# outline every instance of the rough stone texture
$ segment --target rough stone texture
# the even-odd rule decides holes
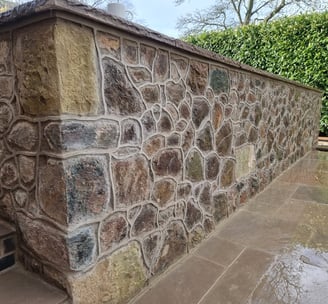
[[[174,200],[175,196],[176,183],[173,180],[169,179],[163,179],[159,181],[158,181],[154,184],[153,197],[154,201],[161,207],[163,207]]]
[[[9,128],[11,122],[13,118],[13,114],[11,109],[9,105],[3,102],[0,102],[0,133],[1,135],[5,133]]]
[[[209,123],[201,130],[200,130],[196,139],[196,142],[198,147],[201,151],[205,152],[213,150],[213,144],[212,146],[213,138],[213,133],[212,128],[210,123]]]
[[[158,50],[157,53],[157,55],[154,62],[154,80],[157,82],[163,82],[168,78],[169,74],[169,55],[167,51],[162,50]]]
[[[203,180],[204,176],[203,171],[203,159],[201,155],[197,150],[193,150],[188,156],[186,160],[186,178],[194,182],[195,182]]]
[[[0,76],[0,98],[3,98],[10,99],[12,95],[13,91],[13,81],[12,77],[4,76]]]
[[[156,228],[157,208],[155,207],[151,204],[147,204],[142,207],[140,212],[136,218],[132,227],[131,231],[131,235],[134,236],[138,236],[145,233],[152,231]]]
[[[182,166],[182,158],[181,151],[178,149],[166,149],[158,152],[153,159],[152,164],[153,164],[153,168],[156,174],[160,176],[171,176],[176,177],[181,176]]]
[[[121,57],[121,53],[120,55],[121,48],[120,37],[115,36],[107,33],[101,32],[97,32],[96,36],[96,40],[101,53],[104,55],[108,55],[115,58],[119,60]]]
[[[33,157],[29,157],[22,155],[21,154],[18,158],[18,162],[19,176],[22,184],[28,185],[34,182],[35,178],[35,171],[36,167],[35,158]]]
[[[152,81],[152,76],[148,69],[144,68],[132,67],[128,67],[128,72],[133,82],[137,85],[141,85]]]
[[[216,68],[212,68],[210,74],[210,85],[213,90],[215,94],[219,94],[223,92],[228,92],[229,90],[229,82],[230,84],[229,77],[227,71],[222,69]]]
[[[131,64],[137,64],[138,62],[138,49],[137,44],[136,42],[131,40],[123,39],[123,59],[126,63]]]
[[[149,84],[140,88],[141,93],[145,102],[152,104],[160,102],[160,89],[158,85],[155,85]]]
[[[166,95],[168,100],[172,102],[176,105],[180,105],[178,104],[184,99],[185,93],[186,88],[184,86],[182,82],[178,83],[176,83],[172,81],[171,81],[166,84]]]
[[[229,186],[233,183],[235,174],[234,175],[235,163],[233,160],[229,159],[227,160],[226,160],[223,166],[221,173],[221,187],[225,188]]]
[[[249,174],[253,171],[254,171],[256,163],[255,162],[255,150],[253,145],[248,145],[241,148],[235,150],[236,160],[236,179],[239,179]]]
[[[206,179],[213,180],[215,180],[217,177],[219,172],[220,166],[220,162],[218,158],[215,154],[208,155],[205,161],[205,173]]]
[[[11,58],[12,54],[11,43],[10,34],[8,33],[1,33],[0,36],[0,74],[3,74],[10,73],[12,69]]]
[[[195,225],[201,221],[202,215],[202,214],[199,208],[195,206],[194,202],[190,201],[188,201],[187,205],[185,222],[188,229],[191,230]]]
[[[127,119],[121,122],[121,144],[126,144],[130,145],[141,144],[142,140],[141,129],[139,122],[136,120],[131,119]]]
[[[217,133],[215,137],[216,143],[216,149],[217,153],[221,156],[227,156],[231,154],[232,140],[233,136],[232,132],[232,128],[230,123],[225,123],[220,129]]]
[[[190,62],[189,73],[187,79],[187,84],[190,88],[193,94],[198,95],[204,95],[206,87],[208,83],[208,64],[203,63],[193,60]]]
[[[204,120],[209,114],[209,106],[205,98],[195,98],[194,102],[193,100],[192,115],[192,120],[197,129],[198,129]]]
[[[26,121],[18,121],[12,128],[7,138],[10,146],[16,149],[16,150],[35,151],[37,148],[39,135],[38,134],[38,129],[36,124],[33,124]]]

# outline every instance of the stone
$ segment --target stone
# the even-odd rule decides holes
[[[16,204],[21,208],[23,208],[27,205],[28,199],[28,194],[25,190],[19,189],[15,191],[14,196]]]
[[[157,51],[157,53],[154,64],[154,81],[157,82],[163,82],[169,78],[169,57],[168,52],[160,49],[160,50]]]
[[[150,198],[150,191],[152,180],[150,173],[150,169],[148,161],[145,156],[140,154],[136,154],[125,159],[113,159],[111,167],[112,168],[113,182],[115,197],[115,203],[117,208],[120,208],[134,205]]]
[[[46,125],[44,129],[44,135],[50,150],[58,152],[67,151],[72,151],[90,149],[104,149],[115,148],[118,146],[119,132],[119,124],[115,121],[102,119],[100,120],[90,122],[86,121],[70,121],[52,122]]]
[[[189,152],[188,151],[191,147],[193,145],[195,134],[194,127],[193,129],[192,123],[190,123],[184,132],[182,136],[182,148],[184,152],[185,153]]]
[[[248,104],[252,104],[256,102],[257,100],[257,98],[255,94],[251,92],[250,91],[247,95],[246,100]]]
[[[187,120],[189,120],[191,115],[191,110],[189,106],[186,102],[183,102],[180,106],[179,110],[180,114],[181,117]]]
[[[199,149],[204,152],[212,151],[213,147],[212,143],[213,139],[213,132],[211,126],[212,125],[208,122],[204,127],[203,129],[199,131],[197,136],[196,137],[196,144]]]
[[[3,102],[0,102],[0,135],[4,134],[9,128],[11,121],[12,123],[13,118],[13,114],[11,109],[9,105]]]
[[[247,145],[242,147],[235,150],[236,162],[236,179],[238,180],[245,176],[249,175],[252,171],[254,171],[256,167],[255,150],[254,146],[252,145]]]
[[[156,131],[156,122],[154,118],[151,110],[145,112],[141,119],[141,121],[143,133],[144,138],[147,138],[154,134]]]
[[[140,93],[136,89],[129,80],[126,74],[124,66],[120,63],[112,59],[108,58],[104,58],[102,62],[104,73],[104,91],[105,99],[108,109],[109,114],[124,115],[140,115],[145,109]]]
[[[165,137],[161,135],[155,135],[151,137],[143,143],[143,150],[145,154],[149,157],[151,157],[155,154],[161,149],[164,148],[165,144]]]
[[[34,157],[30,157],[22,155],[19,155],[18,158],[19,178],[20,176],[21,183],[27,185],[33,183],[35,179],[35,170],[36,166],[35,159]]]
[[[215,192],[212,198],[214,210],[213,215],[216,222],[217,223],[222,219],[228,216],[228,199],[226,193],[222,192]]]
[[[25,121],[18,121],[18,122],[14,124],[7,138],[9,145],[17,150],[34,151],[37,149],[39,135],[38,134],[38,129],[37,124],[35,124]]]
[[[147,279],[141,255],[140,245],[136,242],[131,242],[108,257],[102,260],[90,271],[81,275],[71,275],[69,278],[69,286],[70,284],[71,295],[77,303],[89,304],[102,303],[121,304],[132,298],[141,288],[145,286]]]
[[[121,47],[120,38],[117,36],[112,35],[107,33],[97,31],[96,36],[96,40],[101,54],[104,55],[108,55],[115,58],[115,59],[120,60],[121,56]]]
[[[160,245],[161,237],[160,233],[156,232],[149,235],[143,240],[142,245],[145,261],[149,268],[152,269],[153,266],[156,261],[157,256],[160,249]]]
[[[1,33],[0,36],[0,74],[8,74],[10,73],[12,69],[11,58],[11,42],[10,33]]]
[[[222,125],[222,126],[216,134],[215,138],[216,146],[216,150],[219,156],[227,156],[231,154],[232,142],[232,137],[233,139],[232,132],[232,128],[231,123],[227,122]]]
[[[180,146],[181,139],[181,135],[177,133],[173,133],[167,137],[167,146],[171,147],[172,146]]]
[[[205,232],[202,226],[198,225],[191,231],[190,231],[188,235],[189,243],[190,248],[194,248],[196,246],[201,243],[201,242],[205,237]]]
[[[212,121],[214,129],[216,130],[220,127],[223,120],[223,109],[220,103],[216,102],[215,103],[213,108],[212,117]]]
[[[141,127],[138,121],[134,119],[126,119],[121,122],[121,139],[120,143],[123,145],[136,145],[141,144],[142,140],[142,136]]]
[[[170,56],[171,62],[174,63],[178,70],[179,74],[182,79],[185,79],[186,74],[187,74],[189,64],[188,60],[189,62],[188,58],[182,56],[177,54],[171,53]]]
[[[262,111],[260,106],[258,105],[256,105],[255,108],[255,125],[257,128],[262,118]]]
[[[162,179],[154,183],[154,188],[152,196],[154,201],[161,207],[164,207],[170,203],[174,201],[175,197],[176,187],[176,182],[171,179]]]
[[[152,162],[152,166],[154,171],[156,175],[161,176],[167,176],[180,177],[182,174],[182,154],[180,150],[171,148],[169,149],[165,149],[158,152],[154,157]]]
[[[174,221],[169,225],[164,233],[164,238],[163,245],[160,252],[159,258],[154,268],[154,272],[157,273],[163,272],[169,265],[173,264],[176,260],[187,252],[187,239],[185,229],[180,221]]]
[[[183,199],[188,200],[191,194],[192,186],[190,183],[181,183],[183,184],[179,184],[177,190],[177,198],[179,199]]]
[[[127,68],[129,75],[134,83],[139,86],[140,85],[142,85],[152,81],[152,76],[148,69],[141,67],[129,67]]]
[[[252,143],[256,143],[258,139],[259,136],[258,131],[253,125],[250,129],[248,137],[248,142]]]
[[[166,132],[171,132],[173,128],[173,123],[171,118],[167,112],[163,111],[162,111],[160,119],[158,123],[158,131],[161,132],[168,133]]]
[[[131,40],[123,39],[122,48],[122,53],[123,59],[126,63],[131,64],[138,64],[138,46],[136,42]]]
[[[184,98],[186,89],[182,81],[178,83],[172,82],[174,81],[170,81],[166,83],[165,92],[166,92],[167,100],[173,103],[177,106],[179,105]]]
[[[212,232],[215,228],[215,224],[213,220],[210,218],[206,218],[204,221],[203,225],[204,227],[205,233],[208,234]]]
[[[274,139],[274,133],[270,130],[268,130],[267,133],[267,142],[268,152],[270,152],[272,148],[274,141],[275,137]]]
[[[185,130],[187,126],[187,122],[184,120],[179,120],[176,124],[175,130],[178,132],[182,132],[185,131]]]
[[[199,196],[199,201],[200,205],[207,213],[211,214],[213,213],[212,200],[211,186],[210,183],[207,182],[204,184]]]
[[[208,117],[209,113],[209,107],[208,103],[205,98],[199,97],[198,97],[193,100],[192,113],[192,120],[196,128],[199,128],[203,121]]]
[[[238,135],[237,136],[235,140],[235,146],[237,147],[241,146],[246,143],[248,142],[248,140],[247,136],[245,132],[243,132]]]
[[[190,63],[189,72],[187,78],[187,84],[194,95],[204,95],[208,82],[208,68],[209,70],[208,64],[200,62],[195,60],[191,60]]]
[[[175,122],[179,120],[179,114],[178,110],[176,106],[170,102],[167,102],[165,108],[167,112],[170,116],[173,122]]]
[[[140,91],[145,102],[149,104],[159,103],[160,101],[160,88],[158,85],[148,84],[143,86],[140,89]]]
[[[221,182],[220,184],[222,188],[225,188],[231,186],[234,181],[235,162],[233,160],[229,159],[227,159],[224,163],[224,164],[221,171]]]
[[[213,180],[214,180],[217,178],[220,168],[220,161],[217,156],[216,154],[211,154],[207,156],[205,160],[205,175],[206,179]]]
[[[152,108],[152,111],[156,121],[160,121],[159,120],[161,116],[161,106],[158,104],[154,104]]]
[[[175,217],[177,218],[184,219],[185,215],[186,208],[186,204],[185,201],[180,201],[176,203],[175,208]]]
[[[249,107],[248,105],[244,105],[243,110],[241,112],[241,119],[245,119],[248,118],[250,111]]]
[[[9,192],[5,192],[0,199],[0,207],[1,217],[13,223],[17,222],[16,221],[16,210],[13,203],[11,193]]]
[[[161,227],[165,226],[174,218],[175,206],[173,205],[164,210],[159,211],[158,218],[158,222]]]
[[[155,230],[157,225],[157,209],[154,205],[150,204],[148,204],[143,206],[142,207],[140,212],[137,216],[131,229],[131,236],[139,236],[148,232]]]
[[[78,229],[68,235],[67,242],[68,249],[69,255],[70,269],[74,271],[80,271],[85,269],[96,261],[97,249],[97,241],[96,226],[85,226]]]
[[[186,166],[185,170],[186,178],[193,182],[198,182],[204,179],[203,168],[203,159],[200,153],[196,150],[192,150],[189,154],[186,160]]]
[[[12,97],[13,91],[13,77],[11,76],[0,76],[0,98],[6,99],[10,99]]]
[[[195,204],[193,201],[194,200],[189,200],[187,204],[186,211],[185,222],[186,226],[189,231],[192,230],[195,225],[201,222],[202,216],[202,214],[200,210]]]
[[[144,44],[140,44],[140,63],[145,66],[152,70],[155,57],[156,53],[156,49],[155,48]]]
[[[100,229],[100,249],[102,253],[111,250],[121,243],[123,241],[128,239],[129,226],[127,221],[125,218],[124,214],[120,213],[116,213],[109,216],[101,222]]]
[[[2,184],[3,185],[10,188],[14,186],[18,182],[19,174],[15,161],[12,159],[13,160],[8,160],[4,163],[2,165],[0,169],[0,180]]]
[[[227,71],[219,68],[213,67],[215,68],[211,68],[210,75],[210,85],[216,95],[217,95],[223,92],[226,93],[228,93],[229,92],[230,84],[229,76]]]

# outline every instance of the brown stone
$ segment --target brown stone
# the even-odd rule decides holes
[[[13,77],[11,76],[0,76],[0,98],[9,99],[11,98],[13,91]]]
[[[232,128],[231,123],[227,122],[220,128],[215,137],[216,145],[216,150],[220,157],[221,156],[226,156],[231,154],[232,140]]]
[[[17,205],[21,208],[25,208],[27,204],[28,200],[28,194],[25,190],[19,189],[17,189],[14,194],[15,201]]]
[[[113,159],[112,163],[113,181],[115,196],[116,207],[125,207],[130,206],[149,199],[152,179],[150,173],[149,163],[144,155],[137,155],[121,160],[117,159]]]
[[[256,105],[255,108],[255,126],[257,127],[259,124],[262,118],[262,111],[260,106],[258,105]]]
[[[205,98],[198,97],[193,100],[192,115],[192,120],[197,129],[198,128],[199,128],[203,121],[208,117],[209,113],[209,107],[208,103]]]
[[[257,142],[259,136],[258,131],[253,125],[250,129],[248,137],[248,142],[252,143],[256,143],[256,140]]]
[[[146,112],[145,112],[141,119],[142,127],[143,131],[143,135],[144,139],[147,138],[152,135],[156,132],[156,122],[154,118],[151,110],[150,110]]]
[[[8,104],[4,103],[5,102],[0,102],[0,133],[1,135],[5,133],[8,129],[13,118],[13,114],[11,109]]]
[[[167,100],[172,102],[177,106],[178,106],[185,96],[185,93],[186,89],[183,83],[183,82],[176,83],[172,81],[168,81],[166,85],[166,92]]]
[[[215,102],[212,114],[212,118],[213,126],[216,130],[217,129],[221,126],[222,119],[223,121],[223,110],[221,104],[217,102]]]
[[[190,231],[188,235],[189,243],[190,248],[194,248],[196,246],[201,243],[201,242],[205,237],[205,232],[201,225],[197,225],[195,228]]]
[[[154,205],[150,204],[147,204],[142,207],[140,212],[137,216],[131,229],[131,236],[138,236],[144,234],[153,230],[156,229],[157,223],[157,209]]]
[[[183,132],[186,128],[187,126],[187,122],[184,120],[179,120],[176,124],[176,126],[175,130],[179,132]]]
[[[177,190],[177,195],[178,199],[183,199],[188,200],[191,194],[192,185],[189,183],[182,183],[184,184],[179,184]]]
[[[170,135],[167,138],[167,146],[180,146],[181,139],[181,135],[177,133],[174,133]]]
[[[34,182],[35,178],[35,158],[33,157],[29,157],[21,155],[18,156],[18,161],[19,175],[21,182],[26,185]]]
[[[221,175],[221,187],[225,188],[230,186],[234,181],[234,177],[235,163],[233,160],[227,159],[229,160],[226,160],[222,168]]]
[[[211,154],[205,158],[205,173],[206,179],[213,180],[214,180],[217,178],[220,168],[220,162],[216,154]]]
[[[121,144],[123,144],[136,145],[141,143],[142,139],[141,131],[141,127],[138,121],[133,119],[126,119],[121,122]]]
[[[228,216],[228,201],[227,196],[225,193],[221,192],[217,192],[213,194],[213,204],[214,210],[213,214],[214,218],[217,223],[222,219]]]
[[[167,208],[167,209],[159,211],[158,218],[158,222],[161,227],[165,226],[174,218],[175,206],[171,206]]]
[[[205,94],[205,90],[208,83],[208,64],[199,62],[199,61],[192,60],[190,63],[190,66],[188,75],[187,80],[187,84],[190,88],[192,93],[195,95],[203,95]]]
[[[169,59],[168,52],[163,50],[158,50],[157,55],[155,59],[154,66],[154,81],[157,82],[163,82],[168,79],[169,75]]]
[[[192,125],[192,123],[190,123],[186,130],[184,132],[182,136],[182,148],[185,154],[190,149],[193,144],[195,133],[194,129]]]
[[[34,151],[37,149],[38,139],[38,131],[37,124],[33,124],[29,122],[25,121],[18,121],[12,128],[7,138],[8,142],[12,147],[18,149],[16,150]]]
[[[110,250],[128,237],[128,224],[123,214],[119,213],[114,213],[116,214],[111,215],[102,221],[100,228],[100,248],[102,252]]]
[[[164,136],[160,135],[154,135],[143,143],[143,150],[149,158],[150,157],[151,157],[161,149],[164,148],[165,143],[165,139]]]
[[[185,102],[180,105],[180,113],[181,117],[187,120],[189,120],[191,115],[191,110],[189,106],[186,102]]]
[[[170,59],[171,57],[171,62],[173,62],[177,68],[181,78],[184,79],[187,73],[189,64],[188,63],[188,58],[182,56],[177,54],[171,53]]]
[[[168,133],[166,132],[171,132],[173,128],[173,123],[171,118],[167,112],[163,111],[162,111],[160,119],[158,123],[158,130],[161,132]]]
[[[156,261],[157,255],[160,249],[161,242],[161,237],[160,233],[156,232],[154,233],[153,233],[148,236],[143,240],[142,245],[145,261],[151,270],[153,266]]]
[[[272,148],[274,141],[274,135],[272,131],[270,130],[268,130],[267,133],[267,140],[268,152],[270,152]]]
[[[212,194],[211,187],[210,183],[207,182],[204,184],[199,196],[199,201],[200,205],[204,210],[210,214],[214,213],[213,212],[212,203]]]
[[[152,165],[156,175],[163,176],[181,176],[182,174],[182,158],[181,151],[178,149],[165,149],[157,153],[153,159]]]
[[[4,34],[0,34],[0,74],[8,74],[10,73],[12,69],[11,64],[11,44],[10,33],[2,33]]]
[[[122,55],[123,55],[123,59],[126,63],[131,64],[138,64],[138,46],[136,42],[131,40],[123,39],[122,50],[123,50]]]
[[[173,121],[174,122],[178,121],[179,117],[179,113],[177,108],[173,103],[169,102],[167,102],[166,105],[166,111],[168,112],[170,116]]]
[[[144,44],[140,44],[140,60],[141,64],[147,67],[151,70],[152,70],[153,64],[155,57],[156,53],[156,49],[155,48]]]
[[[101,32],[97,32],[96,35],[96,40],[98,44],[101,54],[111,56],[118,60],[121,58],[120,51],[121,51],[120,38],[116,36],[107,33]]]
[[[176,184],[177,183],[170,179],[164,179],[157,181],[154,186],[153,194],[152,196],[154,200],[160,207],[164,207],[175,199]]]
[[[208,122],[204,127],[203,129],[199,131],[197,136],[196,139],[196,144],[199,149],[204,152],[205,152],[209,151],[213,149],[212,140],[213,142],[213,132],[211,126],[212,125]]]
[[[133,82],[137,85],[142,85],[144,84],[152,81],[152,78],[151,74],[148,69],[140,67],[128,67],[127,69],[130,76]]]
[[[16,164],[14,160],[9,160],[2,164],[2,165],[0,169],[0,180],[3,185],[7,187],[13,187],[18,182],[19,174]]]
[[[2,197],[0,199],[0,211],[1,217],[2,217],[11,222],[15,223],[16,221],[16,210],[13,203],[11,193],[7,192],[9,193],[4,193]]]
[[[200,210],[195,204],[192,199],[191,201],[190,199],[187,204],[185,222],[188,229],[188,230],[192,230],[192,229],[196,224],[201,222],[202,216],[202,214]]]
[[[198,182],[204,179],[203,170],[203,159],[200,153],[196,150],[192,150],[189,154],[186,160],[186,169],[185,167],[186,173],[186,178],[194,182]]]
[[[150,104],[159,103],[160,101],[160,87],[157,85],[149,84],[140,88],[140,91],[145,102]]]

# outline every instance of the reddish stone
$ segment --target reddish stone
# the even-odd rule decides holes
[[[145,102],[152,104],[161,102],[160,101],[160,89],[158,85],[155,85],[149,84],[140,88],[141,93]]]
[[[178,149],[166,149],[157,153],[152,162],[155,173],[160,176],[181,176],[182,172],[182,158],[181,151]]]
[[[189,106],[186,102],[185,102],[180,105],[180,113],[181,117],[187,120],[191,119],[190,118],[191,112],[191,110]]]
[[[157,223],[157,208],[151,204],[148,204],[143,206],[140,212],[136,218],[133,225],[131,229],[131,235],[134,236],[138,236],[145,233],[152,231],[152,230],[156,229]]]
[[[144,142],[143,146],[143,150],[149,158],[150,157],[151,157],[161,149],[164,148],[165,144],[165,140],[164,136],[160,135],[155,135],[153,136]]]
[[[172,81],[169,81],[166,85],[166,94],[168,101],[169,101],[173,102],[177,107],[184,98],[186,89],[183,83],[184,82],[176,83]]]
[[[176,183],[173,180],[169,179],[163,179],[161,180],[156,182],[154,186],[153,194],[152,196],[154,200],[160,207],[164,207],[165,206],[174,200],[175,196],[176,187]]]
[[[232,140],[232,128],[231,123],[227,122],[220,129],[217,133],[215,137],[216,145],[216,149],[219,156],[226,156],[231,154]]]
[[[141,85],[152,81],[152,78],[151,74],[148,69],[139,67],[128,67],[128,72],[133,82],[138,85]]]
[[[205,90],[208,83],[208,64],[202,63],[198,61],[192,60],[190,64],[189,72],[187,78],[187,84],[190,88],[193,94],[196,95],[203,95],[205,94]]]
[[[120,38],[116,36],[106,33],[101,32],[97,32],[96,36],[99,48],[101,53],[107,55],[109,55],[119,60],[121,57],[121,51]]]
[[[199,128],[204,119],[208,117],[209,113],[209,106],[205,98],[202,98],[198,97],[193,100],[192,115],[192,120],[197,129],[198,128]]]
[[[171,132],[173,128],[173,123],[170,117],[167,113],[163,111],[161,114],[161,117],[159,122],[158,123],[158,130],[161,132]]]

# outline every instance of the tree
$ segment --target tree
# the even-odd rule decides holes
[[[177,24],[176,28],[180,30],[184,35],[199,33],[206,30],[221,30],[241,25],[246,25],[259,22],[261,21],[266,23],[278,17],[289,15],[294,15],[303,12],[328,9],[328,5],[325,0],[217,0],[214,4],[206,9],[201,10],[197,10],[193,13],[188,14],[179,18]],[[173,0],[178,6],[187,0]]]

